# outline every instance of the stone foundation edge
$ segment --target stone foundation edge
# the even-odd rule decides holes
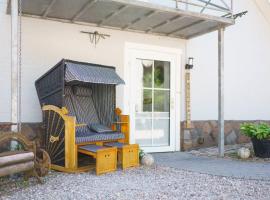
[[[191,129],[185,129],[185,122],[181,122],[181,132],[180,136],[181,150],[184,151],[201,148],[208,147],[217,146],[218,140],[218,120],[203,120],[201,121],[191,121]],[[226,145],[238,144],[250,142],[249,138],[240,133],[240,125],[246,122],[253,123],[264,122],[270,124],[270,121],[260,120],[245,121],[241,120],[225,120],[225,127],[224,134],[225,132],[224,140]],[[26,136],[29,140],[34,141],[39,145],[43,143],[42,139],[43,131],[42,127],[42,123],[22,123],[22,134]],[[11,123],[0,122],[0,133],[7,132],[11,130]]]
[[[207,147],[217,146],[218,142],[218,120],[205,120],[203,121],[192,121],[191,125],[191,129],[185,129],[185,122],[181,122],[181,134],[180,138],[181,148],[182,151]],[[256,123],[261,122],[270,123],[270,121],[260,120],[252,120],[248,121],[240,120],[226,120],[224,129],[224,139],[225,145],[229,145],[246,143],[250,142],[250,139],[242,134],[241,135],[240,128],[241,123]]]

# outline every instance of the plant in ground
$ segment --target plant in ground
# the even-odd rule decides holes
[[[240,129],[243,134],[251,138],[255,138],[259,140],[268,139],[270,139],[270,125],[265,123],[253,124],[255,123],[243,123],[242,125],[241,123]]]
[[[139,159],[141,160],[144,155],[145,155],[145,153],[141,148],[139,151]]]

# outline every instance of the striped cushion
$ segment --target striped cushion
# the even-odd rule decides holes
[[[106,149],[106,147],[93,145],[87,145],[79,147],[79,149],[88,151],[96,153],[97,151],[102,149]]]
[[[72,89],[70,86],[66,86],[65,89],[65,105],[68,109],[70,111],[69,115],[76,116],[77,122],[80,123],[88,123],[86,124],[95,123],[99,123],[99,119],[94,105],[92,97],[86,96],[79,96],[74,94]],[[81,94],[84,92],[77,92]]]
[[[109,128],[101,124],[93,124],[89,125],[89,128],[93,131],[99,133],[105,133],[112,132],[112,129]]]
[[[96,133],[92,132],[88,131],[90,132],[76,132],[76,144],[83,143],[91,142],[102,141],[109,141],[121,139],[124,139],[124,134],[123,134],[119,132],[101,133]]]

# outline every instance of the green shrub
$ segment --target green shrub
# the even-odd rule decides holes
[[[270,125],[265,123],[253,124],[255,123],[243,123],[242,125],[241,123],[240,129],[242,133],[243,134],[247,136],[252,138],[256,138],[260,140],[265,139],[269,139],[270,137]]]
[[[141,160],[144,155],[145,155],[145,153],[141,148],[139,151],[139,159]]]

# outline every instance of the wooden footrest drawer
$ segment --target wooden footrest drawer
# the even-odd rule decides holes
[[[92,157],[96,158],[96,174],[98,175],[103,174],[109,172],[116,171],[117,167],[117,148],[115,147],[107,147],[92,145],[87,145],[79,147],[78,152],[91,156],[94,156]]]
[[[117,147],[117,151],[118,163],[119,164],[121,165],[123,169],[127,169],[126,168],[139,166],[139,145],[137,144],[132,144],[114,143],[106,143],[105,146],[112,147]]]

